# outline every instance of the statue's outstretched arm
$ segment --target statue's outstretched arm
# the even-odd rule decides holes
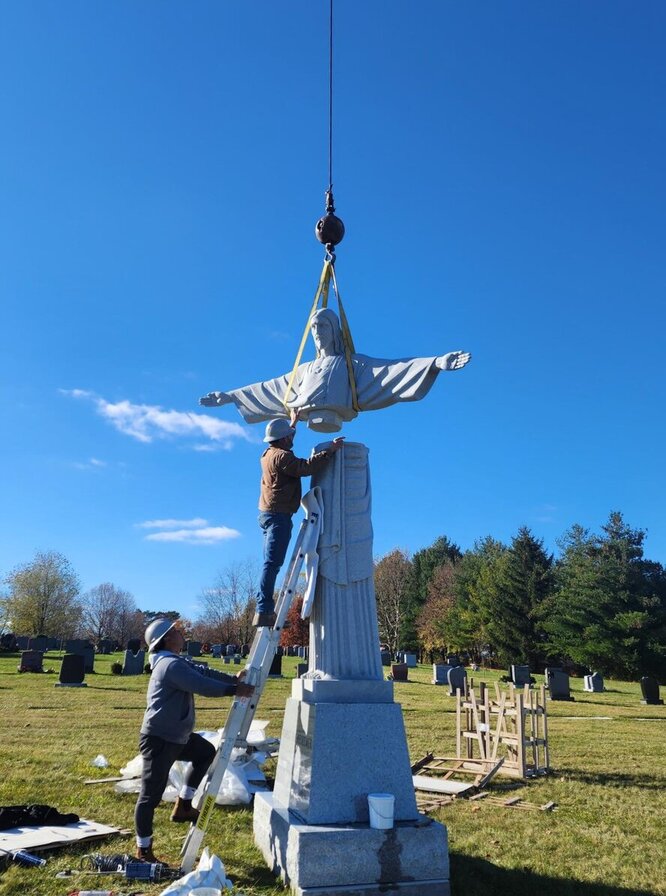
[[[225,404],[232,403],[233,400],[231,396],[224,392],[215,391],[217,392],[210,392],[206,395],[201,397],[199,400],[199,404],[203,406],[210,407],[225,405]]]
[[[463,351],[454,351],[436,358],[435,363],[438,368],[442,370],[457,370],[463,368],[471,359],[471,353]]]

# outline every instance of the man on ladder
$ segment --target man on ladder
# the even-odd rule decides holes
[[[291,536],[293,514],[297,512],[301,501],[301,478],[319,471],[334,454],[343,447],[343,438],[336,438],[326,450],[314,454],[308,459],[296,458],[292,450],[298,413],[293,411],[290,422],[281,417],[267,423],[264,441],[270,445],[261,456],[262,473],[259,506],[259,524],[264,534],[263,564],[257,597],[257,610],[253,620],[254,627],[273,626],[276,620],[274,598],[275,582],[286,555]]]

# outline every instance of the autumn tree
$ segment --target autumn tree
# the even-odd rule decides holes
[[[374,563],[374,581],[380,641],[386,644],[394,656],[401,645],[401,635],[405,622],[405,616],[408,606],[408,592],[412,570],[408,553],[399,549],[395,549]]]
[[[297,592],[294,596],[286,617],[287,625],[281,630],[279,643],[282,647],[286,647],[294,645],[303,646],[309,646],[309,620],[301,618],[301,613],[303,605],[303,593]]]
[[[37,552],[33,560],[14,569],[5,579],[8,589],[6,607],[15,633],[34,635],[42,634],[61,638],[72,637],[77,630],[81,614],[81,608],[78,600],[80,588],[79,580],[70,563],[63,555],[54,551]]]
[[[408,649],[418,649],[417,620],[420,612],[428,597],[428,586],[436,569],[446,562],[456,563],[462,556],[460,548],[445,536],[440,536],[430,546],[415,553],[411,559],[411,572],[406,594],[406,603],[401,634],[401,646]]]
[[[435,654],[443,654],[450,650],[452,646],[450,626],[450,619],[456,603],[455,580],[455,565],[450,562],[446,562],[435,569],[427,587],[427,598],[417,620],[417,631],[420,642],[424,650],[428,652],[433,660]]]

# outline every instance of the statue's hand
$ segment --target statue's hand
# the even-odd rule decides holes
[[[211,392],[199,399],[199,404],[203,406],[210,407],[218,406],[230,403],[232,399],[227,393],[221,392]]]
[[[442,370],[458,370],[465,366],[471,359],[471,353],[462,351],[454,351],[438,357],[436,358],[435,363],[438,368]]]

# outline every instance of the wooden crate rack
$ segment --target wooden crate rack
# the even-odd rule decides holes
[[[486,761],[495,761],[500,758],[505,759],[498,773],[516,778],[530,778],[547,774],[549,766],[545,688],[532,689],[527,685],[522,689],[516,689],[512,684],[503,690],[496,682],[493,693],[485,683],[481,683],[477,692],[471,680],[463,695],[459,690],[456,696],[456,754],[459,759],[480,759]]]

